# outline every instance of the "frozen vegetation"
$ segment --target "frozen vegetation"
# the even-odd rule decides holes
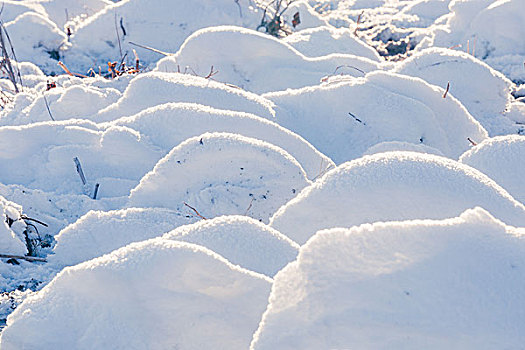
[[[3,0],[0,15],[0,349],[45,349],[524,349],[525,332],[525,7],[522,0]]]

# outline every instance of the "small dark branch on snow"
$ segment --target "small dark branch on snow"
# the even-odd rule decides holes
[[[443,98],[447,98],[446,97],[449,91],[450,86],[450,82],[448,82],[447,85],[446,89],[443,95]]]
[[[254,198],[252,197],[249,205],[244,214],[246,216],[251,208],[252,208],[252,203],[253,205]]]
[[[139,57],[135,49],[132,49],[135,59],[135,67],[136,71],[139,71],[140,61]]]
[[[87,182],[84,174],[82,168],[81,164],[78,158],[77,157],[73,157],[75,158],[73,159],[75,163],[77,172],[79,175],[84,186]]]
[[[43,97],[47,110],[52,121],[55,121],[55,119],[54,119],[50,110],[50,108],[46,97],[44,93],[43,96]]]
[[[358,122],[361,123],[365,124],[362,122],[362,121],[353,114],[349,112],[348,113],[349,115]]]
[[[200,218],[204,220],[207,220],[207,218],[201,215],[196,209],[185,202],[183,202],[185,206],[189,208],[193,211],[194,211],[196,215]]]
[[[208,79],[209,79],[218,73],[220,71],[214,71],[213,68],[214,68],[212,64],[210,71],[210,73],[206,76],[203,78]]]
[[[469,137],[466,139],[472,144],[470,145],[475,146],[478,144]]]
[[[5,254],[0,254],[0,258],[14,259],[18,259],[25,260],[31,262],[47,262],[47,260],[43,258],[34,257],[30,256],[24,256]]]
[[[98,199],[97,198],[97,196],[100,185],[98,182],[95,186],[93,197],[94,200]]]
[[[239,8],[240,17],[242,18],[243,17],[242,13],[242,9],[240,4],[239,1],[240,0],[234,0],[234,1],[237,5]]]
[[[117,17],[116,12],[114,16],[114,21],[115,27],[117,38],[119,49],[121,59],[123,56],[122,52],[120,36],[118,31],[117,22]]]
[[[354,31],[354,35],[357,36],[357,32],[359,25],[360,24],[362,19],[362,14],[363,16],[364,12],[363,10],[359,15],[357,19],[356,26]]]
[[[123,36],[126,36],[127,34],[127,33],[124,27],[123,23],[123,19],[121,16],[120,21],[120,27],[123,33]]]
[[[47,227],[49,226],[45,223],[39,220],[32,218],[25,216],[27,215],[22,214],[19,218],[25,221],[32,221],[37,223],[45,227]]]

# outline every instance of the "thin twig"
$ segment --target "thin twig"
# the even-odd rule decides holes
[[[115,27],[117,38],[119,49],[121,60],[123,56],[121,44],[120,37],[118,30],[117,23],[117,14],[115,13],[114,17],[114,21]]]
[[[204,220],[207,220],[207,218],[201,215],[196,209],[185,202],[183,202],[185,206],[186,206],[195,212],[195,214],[199,217]]]
[[[49,226],[45,223],[36,219],[28,217],[25,215],[23,214],[19,217],[24,220],[33,221],[38,223],[43,226],[47,227]]]
[[[254,199],[252,196],[252,198],[249,205],[244,214],[246,216],[251,208],[252,208],[252,204],[253,204]]]
[[[447,94],[449,91],[450,86],[450,82],[448,82],[447,85],[446,89],[443,95],[443,98],[446,98]]]
[[[362,120],[361,120],[358,118],[353,114],[349,112],[347,113],[358,122],[361,123],[363,123]]]
[[[473,145],[471,146],[475,146],[478,144],[469,137],[467,137],[467,140]]]
[[[167,53],[157,49],[147,46],[139,44],[133,42],[129,42],[129,44],[139,47],[144,49],[149,50],[153,52],[161,54],[165,56],[171,56],[174,54],[170,53]]]
[[[52,121],[55,121],[55,119],[54,119],[50,110],[50,109],[47,99],[45,95],[45,94],[44,92],[43,97],[47,110]]]
[[[47,262],[47,260],[43,258],[34,257],[30,256],[24,256],[5,254],[0,254],[0,258],[16,259],[20,259],[25,260],[31,262]]]

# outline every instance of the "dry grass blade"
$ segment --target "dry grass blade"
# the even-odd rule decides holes
[[[200,218],[204,220],[207,220],[207,218],[201,215],[196,209],[185,202],[183,202],[184,205],[189,208]]]

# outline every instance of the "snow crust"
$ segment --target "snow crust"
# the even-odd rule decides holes
[[[23,230],[25,229],[25,225],[20,218],[22,208],[18,205],[5,199],[4,197],[0,196],[0,254],[24,255],[28,252],[24,241]],[[16,221],[9,225],[8,221]]]
[[[336,228],[317,232],[300,250],[298,259],[276,275],[268,306],[250,349],[321,349],[366,348],[372,349],[463,348],[489,349],[494,347],[519,348],[525,339],[522,330],[524,299],[518,297],[525,289],[525,284],[522,278],[525,247],[525,229],[506,226],[480,207],[465,212],[458,217],[439,221],[421,220],[367,224],[350,228]]]
[[[364,157],[339,166],[305,189],[295,198],[279,209],[269,222],[271,226],[300,244],[304,244],[318,230],[334,227],[347,227],[380,221],[420,219],[441,219],[455,216],[469,208],[479,206],[489,211],[497,218],[510,225],[525,226],[525,206],[513,198],[501,187],[485,175],[475,169],[445,158],[427,154],[408,152],[389,152]]]

